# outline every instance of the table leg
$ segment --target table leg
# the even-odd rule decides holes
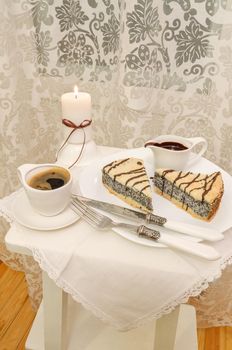
[[[169,350],[197,350],[198,347],[197,342],[197,334],[196,317],[195,310],[193,306],[183,304],[177,307],[172,313],[168,314],[157,320],[156,324],[155,335],[155,339],[154,350],[158,350],[162,349]]]
[[[49,278],[46,272],[43,272],[43,295],[44,317],[44,350],[60,350],[65,349],[65,341],[67,309],[67,294],[62,289],[57,286],[53,280]]]

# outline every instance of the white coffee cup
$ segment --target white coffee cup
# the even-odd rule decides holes
[[[146,141],[144,146],[150,148],[153,152],[155,163],[155,168],[167,168],[177,170],[182,170],[190,166],[198,160],[205,152],[207,148],[207,141],[202,137],[198,137],[188,138],[175,135],[161,135],[153,139]],[[202,145],[198,153],[193,153],[193,149],[197,144]]]
[[[55,164],[24,164],[17,168],[19,178],[24,188],[30,203],[33,209],[40,214],[46,216],[52,216],[56,215],[60,213],[67,207],[70,202],[71,197],[72,181],[72,175],[70,171],[66,168],[62,166]],[[45,172],[50,169],[55,170],[64,174],[66,178],[67,182],[60,187],[48,190],[44,190],[36,188],[34,188],[29,185],[35,177],[38,177]]]

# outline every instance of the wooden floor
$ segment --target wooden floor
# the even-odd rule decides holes
[[[0,261],[0,350],[23,350],[25,347],[25,342],[35,316],[35,312],[33,312],[27,293],[27,287],[23,272],[14,271],[8,268],[2,263]]]
[[[0,350],[23,350],[24,348],[26,339],[31,327],[35,314],[32,309],[30,303],[27,293],[27,288],[23,272],[17,272],[10,269],[0,262]],[[201,329],[198,330],[198,350],[232,350],[232,327],[217,327],[219,328]]]

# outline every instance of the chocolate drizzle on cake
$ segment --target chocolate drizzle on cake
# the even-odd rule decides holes
[[[125,184],[126,185],[133,180],[141,177],[145,177],[143,176],[147,174],[144,172],[144,170],[142,170],[142,172],[138,175],[132,177],[127,180]],[[140,183],[144,181],[149,181],[147,180],[141,180],[143,181],[138,181],[133,184],[132,186],[136,186],[135,185]]]
[[[142,177],[146,177],[146,179],[140,180],[142,181],[137,181],[131,184],[132,187],[134,187],[139,184],[145,182],[149,183],[141,189],[140,192],[142,192],[149,187],[150,187],[149,182],[149,181],[147,178],[146,171],[145,170],[143,165],[142,167],[124,172],[117,173],[113,175],[113,176],[114,181],[119,177],[126,175],[132,175],[137,174],[134,176],[130,177],[126,180],[125,185],[126,186],[134,180]],[[129,160],[129,158],[126,159],[116,163],[115,165],[115,162],[113,162],[103,168],[104,171],[109,174],[112,170],[121,165]],[[137,163],[138,165],[142,165],[142,164],[139,160]],[[105,169],[109,166],[111,167],[109,169]]]
[[[103,170],[107,169],[105,168],[109,166],[111,167],[108,169],[108,173],[113,169],[119,166],[125,162],[128,161],[129,158],[125,159],[117,163],[114,161],[104,167]]]
[[[142,160],[135,158],[126,158],[126,159],[114,161],[104,166],[102,170],[103,175],[102,178],[103,183],[114,194],[118,193],[120,197],[126,201],[136,204],[135,206],[143,209],[152,210],[151,188],[149,180]]]
[[[223,192],[223,183],[220,172],[216,172],[208,175],[199,173],[195,174],[191,172],[175,171],[171,169],[160,170],[158,169],[155,174],[153,181],[155,186],[161,195],[173,202],[187,211],[189,210],[198,216],[207,220],[214,215],[220,203]]]
[[[175,170],[173,170],[167,169],[169,170],[164,170],[162,175],[163,181],[165,178],[165,176],[169,173],[173,172]],[[162,190],[161,191],[163,195],[164,189],[164,180],[163,182]]]
[[[173,196],[173,192],[174,186],[181,188],[184,185],[186,185],[185,188],[181,189],[185,192],[194,182],[194,184],[201,183],[200,187],[195,187],[190,190],[189,194],[193,192],[194,191],[203,189],[204,190],[202,194],[202,202],[204,201],[205,197],[210,191],[211,190],[216,179],[220,174],[220,172],[214,173],[213,176],[205,175],[205,178],[202,178],[202,176],[199,172],[192,180],[185,182],[181,182],[177,185],[176,186],[177,181],[181,180],[187,177],[188,177],[189,174],[194,174],[190,172],[184,173],[181,170],[177,175],[175,179],[173,180],[172,185],[171,197]],[[173,170],[168,170],[170,171],[164,171],[162,175],[163,178],[165,178],[166,174],[170,172],[173,172]],[[201,176],[201,177],[198,181],[197,178]],[[164,188],[163,187],[162,190],[162,194],[164,190]],[[208,181],[206,180],[211,179]],[[184,204],[184,199],[183,202]]]
[[[146,189],[150,187],[150,185],[147,185],[141,189],[140,192],[142,192],[146,190]]]
[[[204,201],[206,196],[212,189],[215,182],[217,178],[217,177],[221,175],[220,172],[216,172],[218,173],[214,173],[211,179],[209,179],[211,177],[209,176],[207,176],[205,180],[204,193],[202,195],[202,202]],[[208,179],[210,180],[207,183],[207,180]],[[207,185],[209,185],[208,187],[207,189]]]
[[[130,171],[119,173],[114,175],[114,179],[115,179],[120,176],[125,175],[136,174],[141,172],[142,170],[142,175],[144,175],[145,174],[143,166],[142,168],[130,170]],[[129,181],[134,178],[136,177],[131,177],[133,178],[129,178],[128,182]],[[141,176],[140,174],[139,177]],[[109,174],[109,171],[108,172]]]

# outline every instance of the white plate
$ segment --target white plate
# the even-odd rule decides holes
[[[12,205],[12,209],[15,220],[22,225],[29,228],[37,230],[54,230],[62,228],[70,225],[77,221],[80,217],[69,207],[62,212],[58,215],[49,217],[43,216],[34,211],[30,204],[28,199],[24,191],[20,191],[14,201]]]
[[[170,202],[153,192],[153,205],[155,214],[166,217],[173,220],[205,227],[210,227],[218,230],[222,232],[232,227],[232,216],[230,212],[232,193],[232,179],[230,175],[214,164],[202,157],[196,164],[189,169],[195,172],[210,173],[216,171],[221,171],[224,182],[224,193],[220,207],[214,219],[210,222],[205,222],[194,218],[183,210],[180,209]],[[103,158],[87,166],[80,175],[79,182],[79,187],[83,196],[131,208],[118,198],[108,192],[106,188],[102,184],[102,167],[108,163],[114,160],[130,157],[137,157],[143,159],[149,178],[154,176],[153,153],[148,148],[138,148],[136,149],[124,150]],[[164,244],[158,244],[132,234],[120,228],[115,229],[113,230],[126,238],[138,243],[149,246],[160,247],[164,247]],[[201,241],[195,238],[172,231],[172,233],[186,239],[191,239],[195,241]],[[104,212],[106,215],[119,221],[118,217]],[[170,231],[160,227],[159,230],[164,233],[165,232],[170,233]]]

